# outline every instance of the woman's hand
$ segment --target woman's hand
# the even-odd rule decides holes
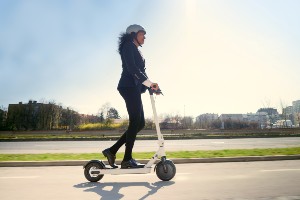
[[[157,91],[159,88],[158,84],[156,83],[152,83],[150,87],[152,90]]]
[[[154,91],[156,95],[159,95],[161,93],[159,92],[156,93],[155,91],[158,91],[159,89],[159,87],[157,83],[152,83],[150,87],[153,91],[154,89]]]

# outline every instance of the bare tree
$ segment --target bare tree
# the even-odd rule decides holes
[[[119,113],[118,112],[115,108],[111,107],[107,112],[107,117],[105,118],[110,119],[120,119]]]
[[[111,108],[111,104],[108,102],[106,102],[106,103],[102,105],[100,109],[98,109],[98,113],[97,115],[104,121],[107,116],[107,114],[110,108]]]

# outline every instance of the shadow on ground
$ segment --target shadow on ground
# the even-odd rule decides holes
[[[165,182],[163,181],[159,181],[154,183],[144,182],[124,182],[120,183],[112,182],[105,183],[95,182],[87,182],[74,185],[75,188],[83,188],[85,192],[92,192],[96,193],[100,196],[100,200],[112,200],[112,199],[116,200],[120,199],[124,197],[124,194],[120,194],[120,190],[124,188],[140,186],[141,187],[145,187],[150,189],[145,195],[140,198],[139,199],[139,200],[143,200],[150,196],[155,194],[160,189],[171,185],[175,183],[176,182],[170,181]],[[111,191],[103,188],[108,187],[112,188]]]

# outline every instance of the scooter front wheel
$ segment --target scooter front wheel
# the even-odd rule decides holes
[[[100,163],[96,162],[92,162],[86,165],[84,170],[84,174],[87,180],[91,182],[96,182],[102,179],[104,175],[103,174],[101,175],[99,170],[102,169],[103,169],[103,167]],[[97,171],[94,171],[95,170]]]
[[[172,179],[175,176],[176,172],[176,168],[174,164],[171,160],[166,160],[163,162],[161,161],[158,163],[157,164],[155,168],[156,168],[156,174],[158,178],[164,181],[168,181]]]

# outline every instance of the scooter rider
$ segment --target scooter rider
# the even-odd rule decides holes
[[[156,91],[159,89],[158,84],[150,81],[145,71],[145,61],[140,52],[138,47],[144,44],[146,31],[142,26],[135,24],[128,26],[125,33],[121,33],[119,40],[119,46],[118,51],[121,57],[122,63],[122,69],[123,69],[119,83],[117,88],[120,94],[123,98],[125,102],[129,117],[129,124],[128,128],[125,132],[113,146],[102,151],[103,155],[107,158],[110,165],[115,168],[117,167],[115,164],[116,154],[121,146],[124,144],[126,145],[124,157],[121,163],[121,168],[139,168],[144,166],[132,158],[132,151],[137,133],[144,128],[145,124],[143,106],[141,96],[148,88],[150,88]]]

